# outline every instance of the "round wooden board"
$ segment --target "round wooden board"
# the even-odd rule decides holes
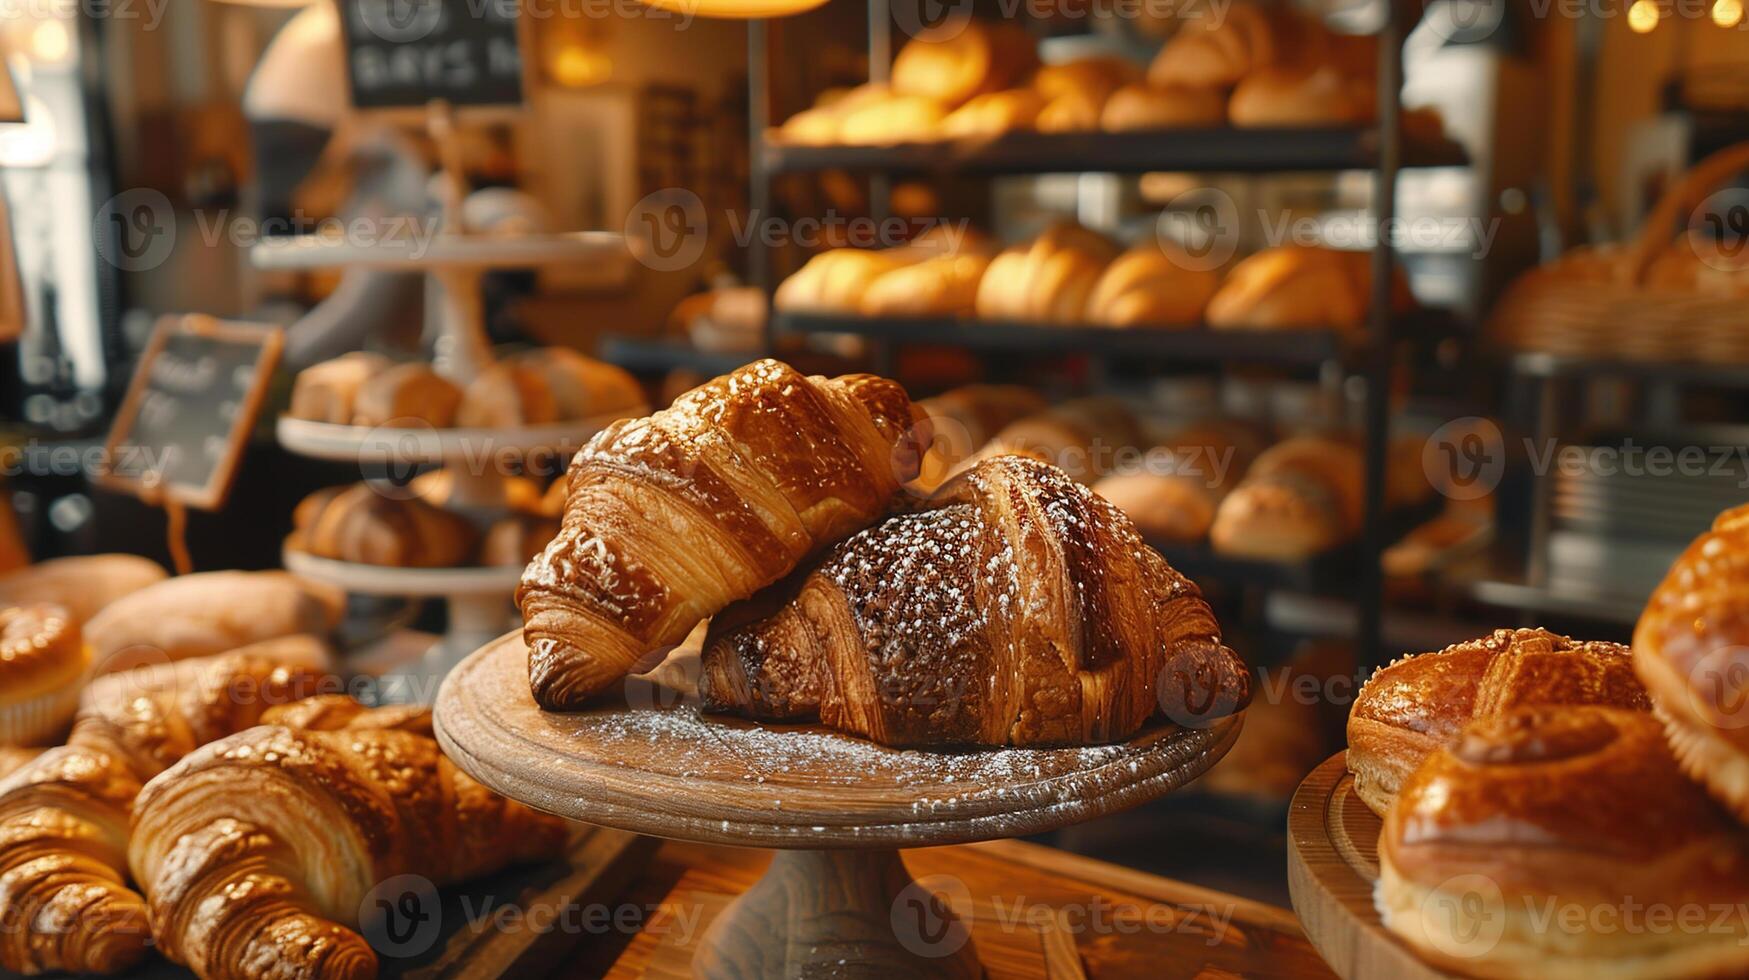
[[[1293,907],[1308,938],[1333,970],[1346,980],[1446,980],[1453,976],[1425,964],[1383,927],[1373,903],[1373,890],[1378,877],[1377,841],[1383,824],[1354,792],[1344,753],[1338,753],[1308,775],[1295,792],[1288,818],[1288,879]]]
[[[1214,764],[1237,739],[1243,716],[1230,716],[1200,730],[1160,723],[1125,744],[1084,748],[941,751],[896,750],[813,726],[775,726],[701,714],[681,684],[630,679],[622,697],[609,706],[577,713],[550,713],[539,710],[528,691],[526,650],[518,630],[485,646],[457,667],[446,680],[435,704],[438,736],[450,758],[483,783],[506,795],[568,818],[657,836],[732,845],[811,849],[912,847],[970,842],[1045,832],[1141,803],[1176,789]],[[673,657],[659,674],[672,675]]]

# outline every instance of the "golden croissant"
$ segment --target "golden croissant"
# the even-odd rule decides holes
[[[572,709],[626,675],[646,654],[678,643],[703,619],[787,575],[803,558],[874,522],[888,511],[902,484],[916,476],[927,429],[899,384],[869,375],[804,376],[784,364],[767,358],[683,394],[666,411],[609,426],[576,455],[568,474],[568,493],[561,532],[526,569],[517,597],[523,613],[533,696],[544,709]]]
[[[436,887],[491,873],[510,865],[555,857],[568,837],[565,822],[499,797],[457,769],[423,730],[430,716],[399,709],[330,711],[297,706],[284,716],[268,715],[263,725],[207,745],[148,783],[138,796],[128,863],[150,905],[154,937],[162,954],[204,978],[231,980],[367,980],[377,975],[377,955],[357,929],[372,927],[375,889],[403,875],[418,875]],[[276,720],[308,720],[335,730],[303,730],[270,723]]]
[[[309,669],[286,666],[270,658],[239,651],[155,677],[148,688],[111,684],[112,695],[91,700],[80,713],[67,745],[48,750],[0,781],[0,966],[16,973],[115,973],[132,967],[145,957],[150,936],[145,903],[125,879],[129,816],[141,785],[202,744],[255,725],[265,708],[315,693],[323,675]]]
[[[1052,465],[1014,454],[986,460],[942,488],[933,509],[892,518],[838,546],[820,567],[714,619],[703,652],[700,694],[706,710],[731,711],[766,720],[815,721],[889,745],[1075,745],[1115,741],[1130,736],[1156,715],[1194,725],[1243,706],[1250,680],[1243,662],[1222,643],[1218,624],[1196,586],[1143,543],[1124,514]]]

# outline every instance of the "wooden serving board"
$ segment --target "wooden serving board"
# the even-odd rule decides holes
[[[471,655],[447,677],[435,708],[438,736],[448,756],[483,783],[512,798],[572,819],[670,838],[709,843],[800,849],[862,849],[961,843],[1045,832],[1154,799],[1188,782],[1218,760],[1237,738],[1243,715],[1225,716],[1198,730],[1157,723],[1125,743],[1078,748],[945,751],[897,750],[815,726],[769,725],[703,713],[682,684],[633,678],[617,698],[604,698],[602,707],[571,713],[542,712],[529,694],[526,648],[519,629]]]
[[[438,892],[434,926],[408,932],[405,945],[385,949],[375,937],[382,980],[493,980],[500,977],[531,977],[549,975],[578,943],[590,940],[588,911],[599,904],[611,908],[658,846],[658,841],[615,830],[575,825],[568,853],[561,861],[510,870]],[[126,976],[127,980],[187,980],[195,975],[186,969],[156,958]],[[552,923],[581,923],[580,928],[554,927]]]
[[[1331,968],[1347,980],[1448,980],[1453,976],[1427,965],[1385,929],[1374,906],[1373,893],[1379,874],[1377,844],[1383,824],[1354,791],[1344,752],[1339,752],[1308,775],[1294,795],[1288,818],[1288,878],[1293,907],[1306,934]]]

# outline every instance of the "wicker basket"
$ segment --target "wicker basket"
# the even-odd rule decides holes
[[[1687,218],[1723,181],[1749,166],[1749,142],[1724,149],[1697,164],[1662,197],[1645,222],[1637,240],[1627,247],[1578,250],[1524,275],[1504,294],[1488,324],[1493,341],[1509,348],[1579,356],[1645,360],[1749,362],[1749,247],[1734,257],[1715,253],[1702,260],[1700,240],[1687,233]],[[1671,228],[1683,229],[1672,242]]]

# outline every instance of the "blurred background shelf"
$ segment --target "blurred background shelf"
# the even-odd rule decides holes
[[[836,170],[898,174],[956,173],[994,175],[1098,172],[1211,171],[1240,173],[1317,172],[1369,169],[1379,165],[1379,133],[1371,128],[1306,127],[1257,129],[1218,128],[1125,132],[1052,133],[1014,131],[997,137],[875,146],[803,145],[766,140],[763,151],[766,168],[774,174]],[[1465,166],[1469,160],[1460,146],[1445,140],[1404,144],[1402,165],[1413,167]]]

